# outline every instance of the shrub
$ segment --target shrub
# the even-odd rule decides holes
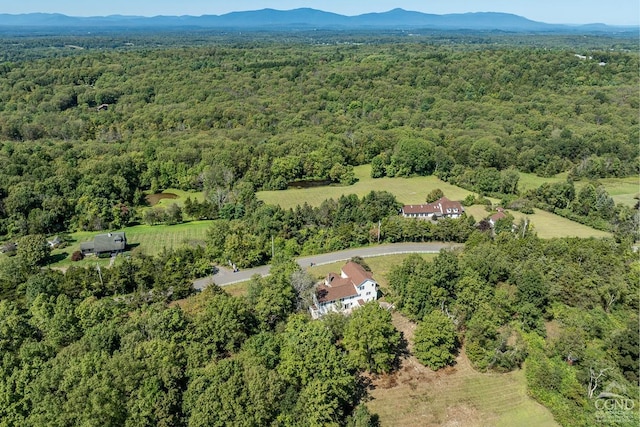
[[[436,201],[441,198],[445,196],[441,189],[438,188],[433,190],[427,195],[426,200],[427,203],[431,203]]]
[[[84,256],[81,251],[75,251],[72,253],[71,260],[75,262],[81,260],[85,257]]]

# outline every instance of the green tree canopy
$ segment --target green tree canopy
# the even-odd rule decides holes
[[[389,373],[393,368],[399,354],[401,342],[401,335],[393,326],[390,312],[380,307],[376,301],[368,303],[352,312],[345,329],[342,343],[347,351],[349,359],[356,368],[365,370],[374,373]]]
[[[441,312],[436,310],[426,315],[423,320],[419,323],[415,331],[414,342],[414,352],[418,360],[433,370],[437,370],[453,363],[454,359],[454,353],[458,344],[455,327],[451,319]]]

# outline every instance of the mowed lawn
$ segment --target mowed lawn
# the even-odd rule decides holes
[[[388,255],[364,258],[364,260],[370,268],[375,279],[379,284],[383,294],[387,292],[388,288],[388,274],[392,268],[402,263],[410,254],[397,254],[393,255]],[[333,272],[339,273],[342,267],[345,263],[343,260],[335,263],[321,265],[307,268],[307,270],[311,276],[317,279],[325,278],[328,273]],[[432,261],[438,254],[417,254],[427,261]]]
[[[518,190],[523,191],[540,187],[543,183],[549,183],[549,184],[566,181],[567,175],[566,173],[559,174],[555,176],[549,177],[541,177],[531,173],[527,173],[519,172]]]
[[[394,194],[401,203],[408,204],[415,204],[424,203],[428,193],[434,189],[438,188],[442,190],[446,197],[452,200],[462,200],[471,192],[444,182],[434,176],[403,178],[390,178],[386,177],[374,179],[370,177],[371,165],[363,165],[354,168],[355,174],[359,181],[349,186],[329,186],[300,189],[292,189],[276,191],[262,191],[257,193],[257,198],[268,204],[278,205],[285,209],[293,208],[306,202],[312,206],[318,206],[325,200],[330,198],[337,199],[342,195],[355,194],[361,197],[373,191],[386,191]]]
[[[372,400],[366,403],[370,411],[379,415],[381,426],[407,427],[420,426],[463,426],[468,427],[481,426],[558,427],[550,412],[527,395],[525,373],[521,370],[504,374],[494,373],[481,373],[474,370],[463,350],[456,360],[456,365],[436,372],[425,367],[412,355],[403,359],[400,370],[390,375],[384,375],[373,380]],[[393,324],[402,332],[412,348],[413,334],[416,325],[398,313],[393,313]]]
[[[126,234],[128,247],[137,250],[149,255],[154,255],[161,252],[165,248],[170,249],[178,247],[184,244],[191,244],[202,243],[206,240],[207,232],[213,221],[193,221],[174,225],[157,225],[153,226],[145,225],[139,225],[125,228],[117,231],[124,231]],[[66,253],[66,257],[56,262],[52,267],[60,267],[71,265],[70,255],[75,251],[80,249],[80,243],[92,240],[96,234],[100,234],[105,232],[78,232],[70,234],[71,243],[66,248],[53,250],[52,256],[60,258]],[[89,257],[88,260],[95,260],[95,257]]]
[[[535,230],[539,238],[572,237],[586,238],[593,237],[597,238],[606,237],[611,237],[611,233],[594,229],[585,225],[575,222],[560,216],[543,210],[534,209],[534,214],[525,214],[515,211],[506,211],[514,216],[516,224],[521,219],[529,219]],[[478,221],[491,215],[491,213],[486,211],[485,206],[476,205],[465,208],[467,214],[471,215]]]

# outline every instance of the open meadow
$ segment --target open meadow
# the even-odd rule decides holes
[[[406,204],[413,204],[424,203],[426,195],[433,189],[440,188],[448,199],[457,200],[463,200],[471,192],[443,181],[434,176],[426,176],[406,178],[391,178],[387,177],[374,179],[370,177],[371,165],[362,165],[354,168],[355,175],[358,180],[355,184],[348,186],[329,186],[299,189],[292,189],[277,191],[262,191],[257,193],[257,197],[265,203],[279,205],[285,209],[293,208],[305,202],[312,206],[318,206],[325,200],[331,198],[337,199],[342,195],[355,194],[361,197],[373,191],[386,191],[394,194],[399,201]]]
[[[431,191],[438,188],[442,190],[446,197],[453,200],[462,200],[472,192],[444,182],[433,176],[404,178],[384,178],[374,179],[370,177],[370,165],[365,165],[354,168],[358,182],[351,186],[333,186],[258,192],[257,197],[267,203],[279,205],[286,209],[294,207],[299,204],[307,203],[312,206],[318,206],[327,198],[337,198],[344,194],[355,194],[361,197],[372,191],[387,191],[395,195],[400,202],[406,204],[424,203],[426,195]],[[581,224],[542,210],[536,209],[533,215],[527,215],[516,212],[512,212],[516,220],[527,217],[531,220],[538,235],[543,238],[564,237],[607,237],[612,235]],[[632,178],[621,179],[601,180],[612,189],[618,188],[618,197],[612,193],[612,197],[627,198],[632,201]],[[545,182],[556,182],[563,181],[563,177],[543,178],[530,174],[523,174],[525,188],[534,188]],[[484,207],[478,205],[465,208],[468,214],[472,215],[478,221],[490,215]],[[576,183],[578,189],[580,183]]]
[[[407,427],[420,426],[459,426],[472,427],[479,426],[508,427],[516,426],[547,427],[558,426],[550,412],[527,395],[524,371],[518,370],[507,373],[480,373],[473,369],[462,349],[456,360],[456,365],[435,372],[425,367],[412,355],[405,357],[399,370],[391,374],[377,377],[372,380],[371,400],[366,404],[370,411],[379,415],[381,426]],[[404,335],[408,342],[410,352],[416,325],[405,317],[398,313],[393,313],[393,323]]]
[[[602,185],[613,199],[615,203],[620,203],[629,206],[634,206],[640,194],[640,177],[611,178],[602,178],[597,180],[598,184]],[[553,183],[562,182],[567,179],[567,173],[562,173],[552,177],[540,177],[530,173],[524,173],[520,172],[520,177],[518,187],[520,191],[538,188],[545,183]],[[590,181],[586,180],[574,181],[576,192],[580,191]]]
[[[521,219],[528,219],[531,223],[535,231],[540,238],[548,238],[571,237],[588,238],[593,237],[597,238],[606,237],[611,237],[611,233],[595,229],[552,213],[538,209],[534,209],[534,214],[526,214],[515,211],[506,211],[513,215],[516,223]],[[471,215],[478,221],[491,215],[491,213],[486,211],[485,206],[477,205],[464,208],[468,215]]]
[[[159,193],[151,194],[147,194],[145,198],[147,202],[150,206],[155,206],[166,207],[174,203],[182,207],[187,197],[200,202],[204,201],[204,193],[201,191],[187,191],[170,188]]]
[[[598,182],[603,185],[616,204],[619,203],[630,206],[634,206],[638,200],[640,193],[640,177],[615,178],[607,178],[599,179]],[[575,183],[577,192],[583,186],[587,183],[582,181],[581,181]]]

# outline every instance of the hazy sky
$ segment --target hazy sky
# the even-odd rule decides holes
[[[399,0],[393,1],[379,0],[268,0],[264,1],[250,0],[221,1],[215,0],[1,0],[0,13],[22,13],[37,12],[60,13],[72,16],[98,16],[115,14],[152,16],[157,15],[195,15],[211,14],[218,15],[234,11],[253,10],[268,8],[283,10],[306,7],[348,15],[354,15],[370,12],[382,12],[399,7],[404,9],[437,14],[487,11],[513,13],[538,21],[553,23],[583,24],[599,22],[616,25],[640,25],[640,0],[421,0]]]

